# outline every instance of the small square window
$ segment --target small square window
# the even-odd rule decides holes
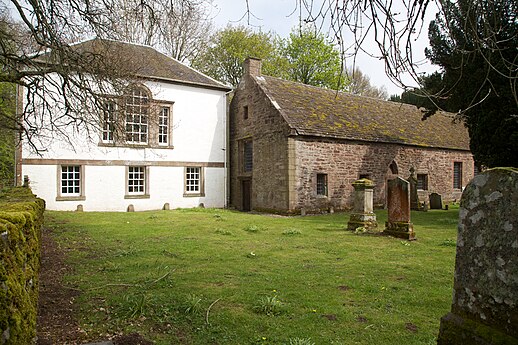
[[[80,166],[61,166],[61,196],[81,196],[81,177]]]
[[[127,172],[127,194],[131,196],[132,195],[146,195],[146,167],[142,166],[129,166]]]
[[[203,167],[185,167],[185,183],[184,196],[204,196],[204,188],[203,171]]]
[[[359,174],[359,179],[370,179],[370,174]]]
[[[317,174],[317,183],[316,187],[317,195],[322,196],[327,196],[328,194],[328,183],[327,174]]]
[[[428,190],[428,174],[417,174],[417,190]]]
[[[57,168],[58,176],[58,189],[56,199],[56,201],[79,200],[85,200],[84,191],[84,166],[80,165],[62,165]]]

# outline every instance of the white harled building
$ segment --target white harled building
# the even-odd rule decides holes
[[[162,209],[166,203],[172,208],[183,208],[196,207],[202,204],[206,207],[226,207],[226,141],[227,135],[226,98],[230,88],[199,72],[146,46],[103,40],[102,44],[131,57],[132,61],[141,63],[138,81],[129,83],[125,92],[106,102],[104,114],[100,127],[89,133],[68,133],[72,143],[58,140],[47,141],[45,152],[35,153],[27,143],[22,142],[17,154],[17,181],[20,185],[27,177],[34,194],[44,199],[48,210],[76,210],[80,204],[84,211],[126,211],[131,204],[136,211]],[[87,49],[101,40],[96,39],[78,44]]]

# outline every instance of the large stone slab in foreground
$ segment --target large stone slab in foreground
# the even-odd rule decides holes
[[[442,318],[438,344],[472,344],[477,345],[518,344],[518,170],[500,168],[487,171],[475,177],[467,186],[462,196],[459,219],[452,311]]]

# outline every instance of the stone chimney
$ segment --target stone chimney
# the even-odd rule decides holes
[[[244,71],[244,75],[248,75],[253,77],[262,75],[261,74],[261,70],[262,60],[257,58],[250,57],[246,58],[243,65]]]

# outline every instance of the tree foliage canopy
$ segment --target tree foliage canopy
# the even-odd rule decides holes
[[[278,52],[280,59],[286,61],[283,65],[286,70],[281,71],[281,76],[287,79],[315,86],[340,90],[344,89],[346,85],[345,73],[339,51],[329,42],[327,42],[323,34],[319,33],[311,26],[305,26],[301,28],[298,27],[290,33],[289,38],[283,41]]]
[[[255,32],[249,28],[242,26],[228,26],[213,35],[210,46],[203,52],[192,62],[192,66],[217,80],[224,82],[234,87],[238,84],[243,72],[242,64],[245,59],[250,56],[267,60],[272,57],[275,47],[272,33]],[[268,68],[268,63],[266,63],[264,68]]]
[[[440,108],[456,112],[464,119],[470,134],[472,151],[477,164],[490,167],[499,166],[518,166],[518,101],[516,94],[518,79],[518,3],[514,0],[497,0],[480,3],[469,0],[444,1],[444,13],[439,15],[429,26],[430,47],[426,52],[432,62],[442,67],[442,73],[428,77],[421,91],[430,96],[426,105],[433,110]]]

